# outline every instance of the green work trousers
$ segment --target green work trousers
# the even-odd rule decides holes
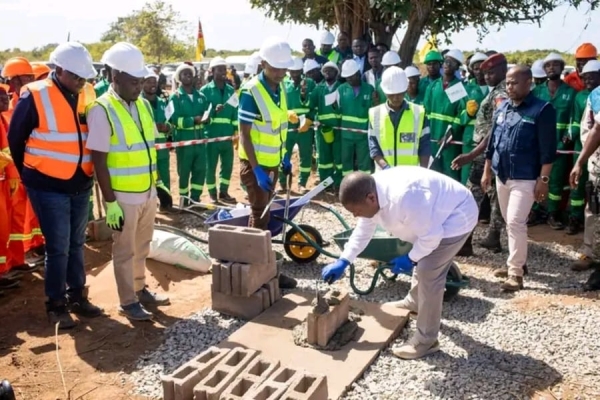
[[[161,149],[157,151],[157,168],[160,179],[165,186],[170,190],[170,149]],[[167,142],[167,139],[164,137],[157,137],[154,142],[158,144]]]
[[[456,180],[461,182],[461,174],[462,174],[460,170],[453,170],[451,166],[452,161],[461,153],[462,147],[455,144],[448,144],[441,153],[439,159],[433,163],[432,169]],[[439,148],[439,144],[433,142],[431,146],[432,150],[432,157],[435,157]]]
[[[566,182],[566,176],[568,165],[568,155],[564,154],[558,154],[553,164],[549,180],[549,189],[547,205],[547,211],[550,213],[554,213],[559,211],[563,193]]]
[[[571,190],[569,198],[569,217],[581,222],[584,222],[585,194],[585,186],[588,179],[587,163],[583,168],[582,175],[579,179],[577,187]],[[580,141],[576,141],[575,146],[575,151],[582,151],[582,146]],[[577,161],[579,154],[573,154],[573,163],[574,165]]]
[[[338,130],[334,131],[334,139],[333,143],[327,143],[324,139],[323,134],[319,128],[316,132],[316,143],[318,159],[318,170],[320,181],[322,182],[331,176],[334,181],[334,187],[339,187],[341,180],[341,134]]]
[[[219,186],[219,193],[223,194],[227,194],[232,174],[234,154],[233,143],[229,140],[227,141],[207,143],[206,147],[207,155],[207,166],[206,185],[211,196],[216,196],[217,192],[216,179],[217,167],[220,161]]]
[[[350,133],[346,132],[341,134],[341,148],[342,170],[342,175],[346,176],[354,170],[355,160],[357,165],[358,170],[367,173],[371,173],[373,168],[373,162],[370,157],[368,141],[368,137],[366,134],[356,133]]]
[[[199,201],[202,194],[205,181],[207,164],[206,159],[206,144],[197,144],[193,145],[176,148],[177,167],[179,178],[179,192],[180,196],[188,196],[194,201]],[[193,130],[178,130],[174,138],[175,141],[181,141],[199,139]],[[191,192],[190,189],[190,181],[191,183]]]
[[[311,172],[313,148],[313,142],[314,132],[312,128],[307,131],[302,133],[296,131],[290,132],[288,131],[286,142],[286,152],[291,154],[296,144],[299,150],[300,166],[299,170],[300,172],[299,185],[305,187]],[[279,182],[282,187],[286,188],[286,178],[284,174],[279,174]]]

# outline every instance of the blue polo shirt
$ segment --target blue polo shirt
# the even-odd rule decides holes
[[[556,111],[551,104],[536,97],[531,92],[520,105],[514,106],[511,100],[504,100],[499,106],[493,116],[492,131],[485,155],[492,163],[492,169],[501,182],[505,184],[508,179],[515,180],[536,180],[540,175],[542,165],[553,163],[556,158],[557,143],[556,122]]]
[[[254,120],[260,120],[262,117],[256,102],[252,95],[247,90],[243,90],[240,97],[238,112],[238,119],[240,124],[251,125]],[[277,92],[273,92],[272,88],[267,84],[263,71],[258,76],[259,80],[263,85],[273,101],[278,106],[280,105],[281,87],[278,88]]]

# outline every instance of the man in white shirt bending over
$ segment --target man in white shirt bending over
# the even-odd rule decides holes
[[[439,350],[438,335],[441,322],[441,313],[447,273],[454,258],[476,225],[478,218],[478,207],[470,191],[459,182],[434,171],[416,166],[397,166],[371,175],[360,172],[354,172],[346,176],[341,183],[339,197],[342,205],[359,220],[356,227],[337,262],[325,266],[322,271],[322,279],[330,283],[340,278],[349,264],[362,252],[370,241],[378,225],[399,239],[413,244],[411,251],[392,260],[392,272],[396,273],[413,270],[411,289],[406,298],[393,304],[417,314],[416,333],[405,344],[392,351],[397,357],[405,359],[416,359],[435,352]]]

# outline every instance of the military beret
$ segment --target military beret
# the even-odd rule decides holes
[[[480,69],[485,70],[487,70],[502,64],[507,64],[507,61],[505,57],[502,53],[496,53],[487,58],[480,66]]]

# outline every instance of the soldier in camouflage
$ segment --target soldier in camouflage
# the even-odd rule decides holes
[[[467,185],[480,207],[485,195],[481,188],[481,180],[485,162],[484,153],[492,126],[492,119],[495,109],[503,100],[507,99],[505,79],[507,71],[507,60],[503,54],[498,53],[489,57],[481,64],[480,69],[484,71],[486,83],[493,88],[483,100],[476,116],[474,142],[478,144],[476,148],[469,153],[460,155],[453,161],[452,168],[457,169],[471,162],[471,169]],[[487,193],[490,198],[491,210],[490,222],[487,236],[479,245],[495,252],[501,252],[500,235],[501,229],[505,224],[502,217],[494,185]],[[469,239],[459,255],[468,255],[472,243]]]
[[[584,286],[584,290],[600,290],[600,280],[597,276],[600,272],[600,217],[598,200],[594,201],[591,196],[597,196],[600,191],[600,112],[596,111],[600,106],[593,107],[592,103],[594,98],[591,94],[596,94],[596,99],[600,101],[600,87],[590,93],[581,122],[581,141],[584,147],[570,174],[570,184],[572,188],[576,188],[586,164],[589,172],[588,178],[591,185],[586,190],[587,203],[585,210],[584,235],[584,242],[580,252],[580,259],[571,264],[571,269],[581,271],[591,268],[596,270]]]

